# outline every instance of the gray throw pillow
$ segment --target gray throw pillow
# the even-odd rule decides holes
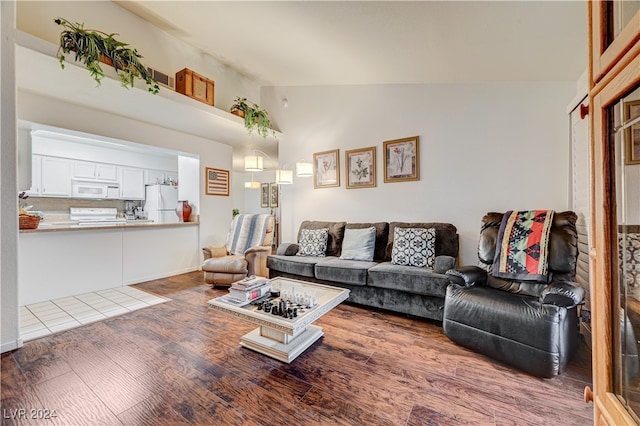
[[[355,229],[347,228],[345,230],[340,259],[349,260],[373,261],[375,246],[376,227],[368,227],[370,228]]]
[[[433,268],[435,259],[435,239],[436,233],[434,228],[397,228],[394,229],[394,238],[391,263],[397,265]]]
[[[302,229],[300,232],[299,248],[297,256],[310,256],[325,257],[326,255],[329,228],[324,228],[322,229]]]

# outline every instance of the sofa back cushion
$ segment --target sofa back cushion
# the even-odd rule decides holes
[[[375,229],[375,246],[373,260],[377,262],[381,262],[385,260],[386,248],[388,242],[389,230],[389,223],[385,222],[379,222],[375,223],[347,223],[345,229],[360,229],[374,227]]]
[[[391,261],[392,256],[394,233],[396,227],[405,228],[434,228],[436,233],[435,248],[435,256],[445,255],[458,258],[459,244],[457,230],[455,226],[449,223],[431,222],[426,223],[414,222],[392,222],[389,224],[388,241],[385,252],[385,261]]]
[[[549,236],[548,268],[550,279],[574,281],[578,252],[577,245],[576,214],[570,210],[563,212],[555,212]],[[492,276],[491,272],[496,250],[496,245],[500,226],[504,213],[490,212],[483,217],[478,248],[478,256],[481,266],[489,272],[488,282],[489,286],[514,293],[538,296],[546,284],[540,283],[501,279]]]
[[[334,256],[339,257],[341,253],[341,249],[346,222],[334,222],[312,221],[303,221],[300,226],[298,234],[298,241],[300,241],[301,233],[303,229],[317,230],[318,229],[328,228],[328,239],[327,243],[326,256]]]
[[[571,211],[555,212],[549,238],[548,270],[556,276],[560,275],[564,278],[571,280],[575,279],[575,273],[577,258],[577,236],[576,225],[577,215]],[[486,265],[492,265],[495,257],[498,233],[504,213],[491,212],[486,214],[482,220],[478,250],[478,255],[480,262]]]

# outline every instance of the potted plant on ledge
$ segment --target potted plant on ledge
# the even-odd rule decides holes
[[[252,102],[248,102],[246,98],[238,97],[234,99],[234,103],[230,109],[231,113],[243,118],[245,127],[251,135],[255,131],[262,137],[267,138],[270,134],[275,137],[276,136],[275,131],[271,129],[271,125],[267,111],[256,104]]]
[[[148,86],[148,91],[154,94],[159,93],[159,87],[156,80],[152,77],[146,66],[139,61],[144,57],[126,43],[114,39],[115,33],[109,34],[100,31],[84,29],[84,24],[72,23],[62,18],[58,18],[53,21],[64,28],[60,35],[60,42],[57,55],[63,70],[65,59],[64,54],[73,53],[76,61],[82,61],[96,82],[100,84],[105,75],[99,63],[103,62],[114,67],[121,80],[122,86],[126,88],[133,87],[135,78],[141,78]]]

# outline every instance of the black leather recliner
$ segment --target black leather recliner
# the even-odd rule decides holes
[[[451,282],[446,293],[444,308],[443,327],[445,334],[454,342],[536,376],[549,378],[562,372],[580,344],[579,323],[577,308],[583,301],[585,291],[574,282],[578,248],[577,250],[576,213],[570,212],[555,213],[549,236],[548,279],[545,283],[530,281],[515,281],[494,277],[492,271],[498,235],[503,213],[488,213],[483,218],[478,250],[479,266],[466,266],[450,270],[447,274]]]

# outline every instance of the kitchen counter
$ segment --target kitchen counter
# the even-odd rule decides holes
[[[58,298],[132,284],[198,270],[201,263],[198,222],[174,223],[122,223],[117,225],[91,226],[70,225],[52,225],[32,230],[20,230],[18,246],[19,298],[20,306]]]
[[[142,228],[157,228],[195,226],[199,225],[199,222],[187,222],[165,223],[159,223],[143,221],[135,221],[113,224],[79,225],[77,223],[65,222],[51,223],[41,222],[37,229],[21,229],[19,233],[36,233],[49,232],[72,231],[98,230]]]

